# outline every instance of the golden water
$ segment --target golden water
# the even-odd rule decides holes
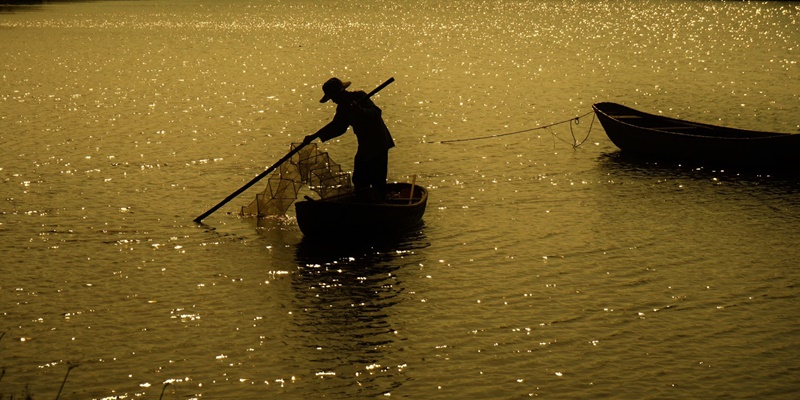
[[[795,398],[798,382],[800,191],[798,181],[760,172],[710,169],[700,164],[640,163],[623,159],[590,115],[573,126],[576,140],[587,140],[574,150],[569,125],[484,140],[443,144],[439,142],[529,129],[587,113],[595,101],[615,101],[650,112],[742,128],[800,133],[800,6],[793,2],[671,1],[341,1],[151,1],[57,2],[28,7],[0,6],[0,251],[0,397],[20,398],[27,388],[37,398],[55,397],[69,369],[60,399],[173,398],[592,398]],[[331,119],[332,106],[318,103],[322,83],[332,75],[353,81],[355,89],[370,90],[391,76],[397,80],[375,97],[398,144],[390,156],[390,179],[423,183],[431,192],[424,229],[395,243],[329,249],[306,244],[293,220],[257,222],[234,214],[259,190],[246,193],[198,225],[191,220],[234,191]],[[337,162],[351,169],[356,139],[350,134],[323,146]]]

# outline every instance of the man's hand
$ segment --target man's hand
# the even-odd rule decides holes
[[[310,143],[316,139],[316,135],[314,134],[310,135],[307,135],[303,140],[303,144],[306,145]]]

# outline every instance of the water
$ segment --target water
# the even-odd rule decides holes
[[[635,1],[180,1],[53,2],[43,5],[0,8],[0,191],[0,246],[4,260],[0,270],[0,397],[55,397],[65,380],[61,399],[162,398],[711,398],[794,398],[798,391],[798,240],[800,236],[800,188],[796,180],[762,171],[717,170],[697,164],[638,162],[623,158],[589,114],[570,124],[481,140],[458,140],[527,130],[588,113],[593,102],[614,101],[666,115],[744,128],[799,133],[800,6],[795,2]],[[288,152],[290,143],[316,131],[332,117],[332,106],[318,103],[322,83],[332,75],[352,81],[356,89],[370,90],[391,76],[397,80],[376,97],[398,145],[390,154],[390,180],[421,182],[431,192],[424,228],[396,242],[324,248],[305,242],[292,218],[258,222],[235,215],[258,191],[253,188],[198,225],[191,221]],[[323,146],[344,168],[351,168],[356,139],[350,134]]]

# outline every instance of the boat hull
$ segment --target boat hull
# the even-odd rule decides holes
[[[412,185],[405,183],[392,183],[387,185],[387,192],[392,194],[391,198],[384,202],[361,202],[352,194],[346,194],[328,199],[299,201],[295,205],[297,221],[301,231],[307,237],[336,239],[340,237],[367,236],[390,236],[404,233],[421,226],[427,203],[427,189],[413,184],[413,198],[411,191]]]
[[[612,142],[625,153],[651,157],[698,161],[728,165],[768,166],[794,170],[800,169],[800,135],[781,133],[737,129],[687,121],[645,113],[619,104],[606,102],[594,104],[593,108],[598,119]]]

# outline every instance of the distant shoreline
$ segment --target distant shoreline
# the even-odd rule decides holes
[[[120,1],[118,0],[0,0],[0,7],[13,6],[23,6],[42,5],[50,3],[80,3],[100,1]]]

